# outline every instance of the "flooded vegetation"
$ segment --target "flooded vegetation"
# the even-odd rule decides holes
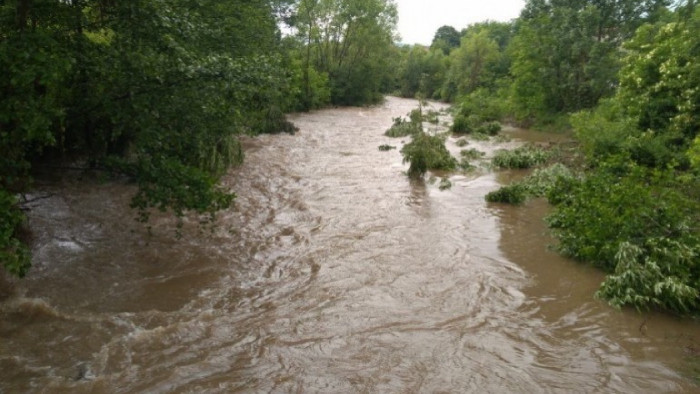
[[[335,108],[290,116],[299,131],[294,135],[264,135],[242,139],[246,162],[223,177],[223,183],[238,194],[233,207],[221,213],[214,231],[203,231],[186,216],[180,241],[173,236],[175,218],[153,216],[150,230],[137,222],[128,206],[135,187],[117,183],[38,183],[38,198],[27,211],[33,232],[33,267],[24,280],[5,278],[0,294],[1,392],[527,392],[695,392],[697,365],[690,362],[700,347],[698,324],[666,315],[613,309],[592,296],[605,277],[599,270],[564,259],[549,248],[554,243],[542,218],[551,210],[545,201],[533,197],[520,207],[484,201],[486,194],[530,174],[524,169],[493,171],[488,164],[499,150],[566,137],[505,127],[502,139],[449,136],[445,147],[458,159],[463,148],[485,153],[468,157],[475,168],[470,171],[430,172],[424,178],[410,179],[400,151],[411,139],[384,136],[393,120],[417,107],[416,100],[389,98],[384,104],[368,108]],[[444,130],[441,120],[424,126],[430,134]],[[385,145],[398,148],[385,151],[376,148]],[[436,112],[444,106],[431,104]]]

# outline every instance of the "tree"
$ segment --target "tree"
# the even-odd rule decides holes
[[[452,50],[460,46],[461,35],[454,27],[447,25],[439,27],[435,34],[431,44],[431,49],[438,49],[442,51],[444,55],[449,55]]]
[[[517,33],[511,45],[510,52],[513,59],[512,73],[514,78],[513,97],[521,119],[536,118],[548,114],[560,114],[593,107],[599,99],[612,94],[617,81],[616,76],[619,69],[620,43],[629,38],[641,24],[656,17],[668,2],[664,0],[639,2],[631,0],[621,1],[593,0],[561,1],[532,0],[527,3],[516,26]]]
[[[388,60],[391,52],[397,17],[396,7],[391,1],[383,0],[302,0],[298,3],[292,26],[296,29],[296,35],[305,47],[304,62],[304,90],[310,95],[311,67],[318,73],[327,74],[331,90],[331,101],[335,104],[359,104],[375,102],[381,99],[380,91],[386,79],[390,78]]]
[[[404,97],[414,97],[419,96],[425,98],[433,98],[438,96],[445,76],[445,57],[442,51],[438,50],[431,50],[419,45],[415,45],[406,51],[399,66],[398,75],[400,93]]]
[[[499,53],[498,44],[488,36],[486,29],[466,35],[462,40],[461,46],[452,53],[448,78],[448,83],[456,87],[456,95],[463,95],[473,91],[477,88],[484,85],[489,81],[493,81],[491,75],[495,65],[499,58]]]

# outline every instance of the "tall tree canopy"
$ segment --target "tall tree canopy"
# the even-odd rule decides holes
[[[431,49],[440,49],[445,55],[449,55],[452,50],[460,46],[461,34],[454,27],[447,25],[439,27],[435,34],[431,44]]]
[[[397,12],[395,4],[389,0],[299,0],[292,23],[296,31],[296,36],[303,47],[304,86],[302,90],[311,94],[312,77],[314,72],[327,75],[330,85],[331,101],[335,104],[359,104],[375,102],[382,99],[382,87],[386,79],[390,78],[389,59],[392,49],[397,20]]]
[[[619,67],[619,50],[621,42],[631,37],[638,26],[656,17],[659,11],[670,2],[663,0],[649,0],[645,1],[629,0],[620,1],[606,0],[529,0],[516,25],[517,33],[511,45],[512,73],[514,80],[514,100],[521,118],[530,118],[546,112],[564,113],[594,106],[600,98],[611,95],[616,84]]]

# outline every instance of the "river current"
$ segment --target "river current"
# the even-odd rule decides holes
[[[221,214],[213,231],[199,228],[194,217],[185,222],[182,240],[174,236],[175,221],[165,215],[153,217],[150,229],[134,221],[128,202],[134,187],[123,184],[67,180],[59,185],[40,181],[28,213],[33,231],[33,268],[23,280],[5,278],[0,285],[0,392],[106,392],[435,393],[635,393],[696,392],[700,389],[689,377],[689,359],[700,351],[700,324],[660,314],[615,310],[592,297],[604,276],[595,269],[564,259],[549,249],[553,242],[542,219],[549,209],[544,201],[534,200],[519,208],[484,202],[484,194],[524,174],[515,170],[496,173],[483,168],[464,174],[448,174],[453,187],[440,191],[438,182],[409,180],[399,150],[405,140],[383,136],[393,117],[405,115],[418,104],[413,100],[391,98],[377,107],[329,109],[289,116],[300,130],[294,135],[266,135],[243,139],[246,161],[223,179],[237,194],[234,208]],[[469,146],[487,152],[529,141],[543,143],[555,137],[533,131],[506,129],[511,142],[471,141]],[[385,152],[377,148],[385,143],[399,148]],[[454,138],[448,139],[449,149],[458,156]]]

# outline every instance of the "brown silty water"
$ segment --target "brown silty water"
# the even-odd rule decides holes
[[[34,235],[34,266],[25,280],[5,280],[5,296],[0,303],[0,392],[383,392],[519,392],[622,392],[626,393],[697,392],[698,388],[687,375],[689,355],[698,349],[699,324],[663,315],[614,310],[592,297],[603,276],[592,268],[563,259],[547,247],[552,244],[542,220],[549,207],[538,199],[520,208],[486,203],[483,195],[522,172],[494,173],[483,168],[467,174],[449,174],[453,187],[440,192],[437,183],[408,180],[399,150],[405,140],[382,136],[392,120],[418,106],[414,100],[390,98],[378,107],[331,109],[290,116],[299,129],[298,134],[245,138],[246,161],[223,180],[238,194],[234,208],[221,214],[214,232],[199,231],[195,223],[186,223],[182,240],[173,236],[174,221],[165,216],[153,219],[151,233],[135,221],[127,203],[134,188],[119,184],[42,184],[29,213]],[[507,128],[513,142],[470,142],[470,146],[491,153],[499,147],[552,139],[552,135]],[[399,148],[383,153],[376,148],[383,143]],[[448,146],[457,155],[454,137],[449,139]]]

